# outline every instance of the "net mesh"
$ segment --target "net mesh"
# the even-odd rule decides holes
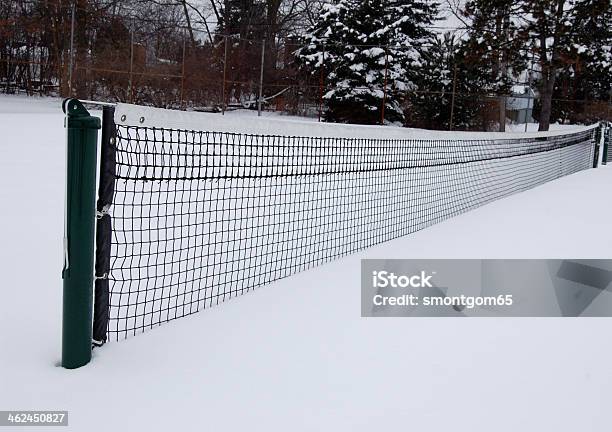
[[[561,136],[533,139],[458,141],[350,139],[251,135],[117,125],[115,148],[115,188],[111,211],[113,224],[110,250],[108,339],[120,339],[222,302],[266,284],[333,259],[419,230],[491,201],[590,167],[593,160],[592,130]]]

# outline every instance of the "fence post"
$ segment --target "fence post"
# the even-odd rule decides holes
[[[499,99],[499,132],[505,132],[506,112],[506,97],[504,96],[500,96]]]
[[[383,97],[381,111],[381,125],[384,125],[385,113],[385,109],[387,93],[388,68],[388,46],[385,46],[385,65],[384,78]]]
[[[263,39],[262,42],[261,56],[260,73],[259,87],[258,108],[258,116],[261,116],[261,107],[263,91],[263,83],[264,69],[265,49],[266,39]]]
[[[73,63],[74,59],[74,36],[75,14],[75,2],[72,3],[71,18],[71,24],[70,43],[69,66],[68,90],[67,98],[72,96]]]
[[[325,63],[326,45],[327,44],[323,44],[322,62],[321,63],[320,69],[319,92],[318,116],[318,122],[322,121],[321,120],[322,113],[323,93],[323,86],[324,82],[323,75],[323,71]]]
[[[130,59],[129,72],[128,95],[128,99],[129,103],[132,103],[133,97],[133,65],[134,43],[134,39],[133,22],[130,31]]]
[[[186,41],[185,32],[183,32],[183,37],[182,58],[182,65],[181,78],[180,99],[180,105],[182,110],[184,108],[183,104],[184,98],[184,91],[185,69],[185,63],[186,45]]]
[[[92,117],[77,99],[66,99],[63,104],[63,109],[66,115],[65,125],[67,129],[66,194],[64,248],[63,291],[62,358],[62,366],[69,369],[81,367],[91,360],[92,334],[92,292],[93,288],[95,201],[97,147],[97,131],[101,126],[99,117]]]
[[[12,53],[12,45],[9,44],[9,50],[6,63],[7,65],[6,72],[7,70],[6,77],[6,83],[5,90],[6,94],[10,94],[10,65],[11,65],[10,61]]]
[[[223,74],[222,97],[222,115],[224,115],[226,108],[226,82],[227,62],[228,40],[227,35],[224,35],[224,55]]]
[[[456,85],[457,67],[456,65],[454,66],[453,79],[452,95],[451,100],[451,109],[450,113],[449,130],[451,131],[453,130],[454,110],[455,101]]]
[[[602,165],[607,165],[609,149],[610,142],[612,138],[611,127],[612,129],[612,123],[608,122],[605,125],[603,143],[602,161]]]
[[[530,107],[531,109],[531,116],[533,116],[532,90],[533,63],[534,59],[534,50],[531,53],[531,60],[529,68],[528,81],[528,90],[527,109],[525,115],[525,122],[524,133],[528,132],[528,125],[530,113]]]

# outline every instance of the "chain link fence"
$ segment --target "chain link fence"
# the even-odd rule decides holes
[[[0,91],[13,94],[44,95],[124,102],[168,108],[216,112],[239,109],[269,111],[321,119],[325,108],[323,96],[328,89],[325,70],[310,75],[297,68],[294,53],[300,48],[299,39],[288,37],[275,37],[269,40],[221,34],[178,26],[160,26],[157,21],[92,11],[82,12],[71,3],[52,2],[38,27],[22,20],[11,20],[9,11],[4,28],[0,33]],[[522,83],[524,94],[482,94],[455,89],[455,80],[461,79],[455,72],[451,91],[414,91],[405,93],[403,104],[407,125],[432,129],[504,130],[506,123],[527,127],[537,119],[539,102],[529,83]],[[565,99],[553,99],[554,108],[562,121],[588,123],[603,119],[612,120],[612,106],[609,102]],[[425,101],[431,112],[418,107],[418,100]],[[386,122],[382,108],[380,123]]]

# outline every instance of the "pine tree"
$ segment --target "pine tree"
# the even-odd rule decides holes
[[[489,120],[485,121],[483,113],[482,120],[482,127],[489,130],[489,122],[501,131],[505,131],[505,119],[499,118],[505,116],[504,99],[498,99],[497,95],[507,95],[511,93],[512,85],[520,75],[525,68],[525,52],[522,48],[522,43],[518,37],[518,30],[516,16],[520,10],[516,0],[468,0],[463,11],[464,16],[470,23],[464,43],[465,57],[460,60],[465,65],[466,73],[472,75],[479,85],[469,91],[484,96],[492,96],[486,100],[480,99],[484,110],[492,110],[498,114],[488,114]]]
[[[421,64],[418,70],[419,77],[416,81],[419,90],[410,93],[408,113],[409,125],[429,129],[437,129],[448,130],[451,126],[451,110],[452,112],[452,129],[463,130],[469,130],[487,128],[482,123],[482,113],[486,109],[485,100],[476,94],[491,84],[490,74],[487,69],[474,68],[463,60],[470,54],[470,44],[456,39],[452,33],[447,33],[436,37],[431,37],[421,49]]]
[[[220,11],[220,19],[218,24],[217,33],[219,34],[232,36],[244,39],[253,39],[260,40],[265,37],[265,29],[263,25],[265,22],[265,11],[266,13],[265,3],[257,0],[224,0],[223,5]]]
[[[576,28],[576,37],[573,48],[577,51],[583,65],[582,72],[582,80],[579,91],[584,98],[604,101],[608,101],[612,96],[612,5],[609,0],[584,0],[576,6],[573,22]]]
[[[537,66],[535,83],[540,99],[534,108],[534,114],[539,121],[539,130],[548,130],[551,120],[569,119],[582,108],[568,104],[560,105],[556,98],[577,99],[596,97],[603,101],[602,93],[609,97],[610,1],[604,0],[467,0],[465,7],[465,15],[470,22],[466,43],[468,47],[465,61],[479,71],[488,71],[489,81],[482,80],[480,90],[497,93],[508,93],[512,79],[520,78],[526,62],[533,55]]]
[[[573,0],[521,0],[521,11],[525,19],[521,29],[521,39],[525,41],[526,46],[535,53],[539,69],[538,73],[539,77],[536,81],[540,101],[534,109],[534,116],[538,119],[540,131],[548,131],[551,119],[553,93],[557,82],[557,77],[566,65],[565,54],[572,43],[573,29],[572,17],[574,8],[577,2]]]
[[[572,9],[572,43],[563,51],[564,65],[555,83],[551,113],[551,121],[578,123],[591,123],[609,115],[607,104],[611,99],[612,53],[612,8],[608,0],[585,0]],[[598,104],[603,109],[597,110]],[[589,102],[576,102],[580,100]]]
[[[220,48],[220,57],[225,58],[225,43],[227,43],[227,74],[230,84],[226,94],[227,102],[239,102],[253,109],[256,105],[252,102],[256,97],[256,81],[259,74],[261,54],[261,45],[266,33],[265,21],[266,9],[266,4],[260,0],[224,0],[220,11],[219,22],[217,29],[217,43]],[[222,40],[225,36],[227,41]],[[220,69],[224,66],[220,64]]]
[[[420,55],[419,78],[415,81],[419,91],[410,92],[408,113],[408,125],[429,129],[449,129],[454,74],[457,57],[457,48],[455,39],[451,33],[447,33],[440,37],[431,36],[421,49]]]
[[[481,77],[479,92],[489,92],[495,94],[509,94],[514,77],[518,76],[525,68],[525,52],[522,48],[522,42],[518,37],[518,27],[515,18],[520,9],[516,0],[468,0],[465,5],[464,15],[471,23],[468,30],[464,48],[466,55],[463,61],[467,67],[475,70]]]
[[[415,67],[418,63],[418,52],[415,48],[430,34],[426,27],[432,22],[438,6],[427,1],[415,0],[410,1],[388,0],[340,0],[336,3],[324,5],[317,22],[305,37],[306,47],[297,52],[298,61],[313,74],[321,73],[321,68],[325,69],[326,92],[323,97],[327,108],[325,115],[326,121],[372,124],[380,123],[384,99],[384,117],[386,122],[404,122],[404,117],[400,103],[402,93],[414,87]]]

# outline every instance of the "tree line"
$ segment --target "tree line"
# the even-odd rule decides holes
[[[468,0],[464,2],[420,0],[121,0],[11,0],[0,3],[0,88],[6,92],[24,92],[132,102],[167,107],[219,110],[238,106],[254,108],[260,89],[266,106],[298,114],[319,112],[326,121],[373,124],[390,123],[437,129],[494,129],[504,115],[507,99],[499,96],[534,97],[532,114],[543,131],[553,122],[587,123],[610,117],[612,62],[612,9],[608,0]],[[442,10],[450,11],[460,26],[452,31],[441,31],[439,17]]]

